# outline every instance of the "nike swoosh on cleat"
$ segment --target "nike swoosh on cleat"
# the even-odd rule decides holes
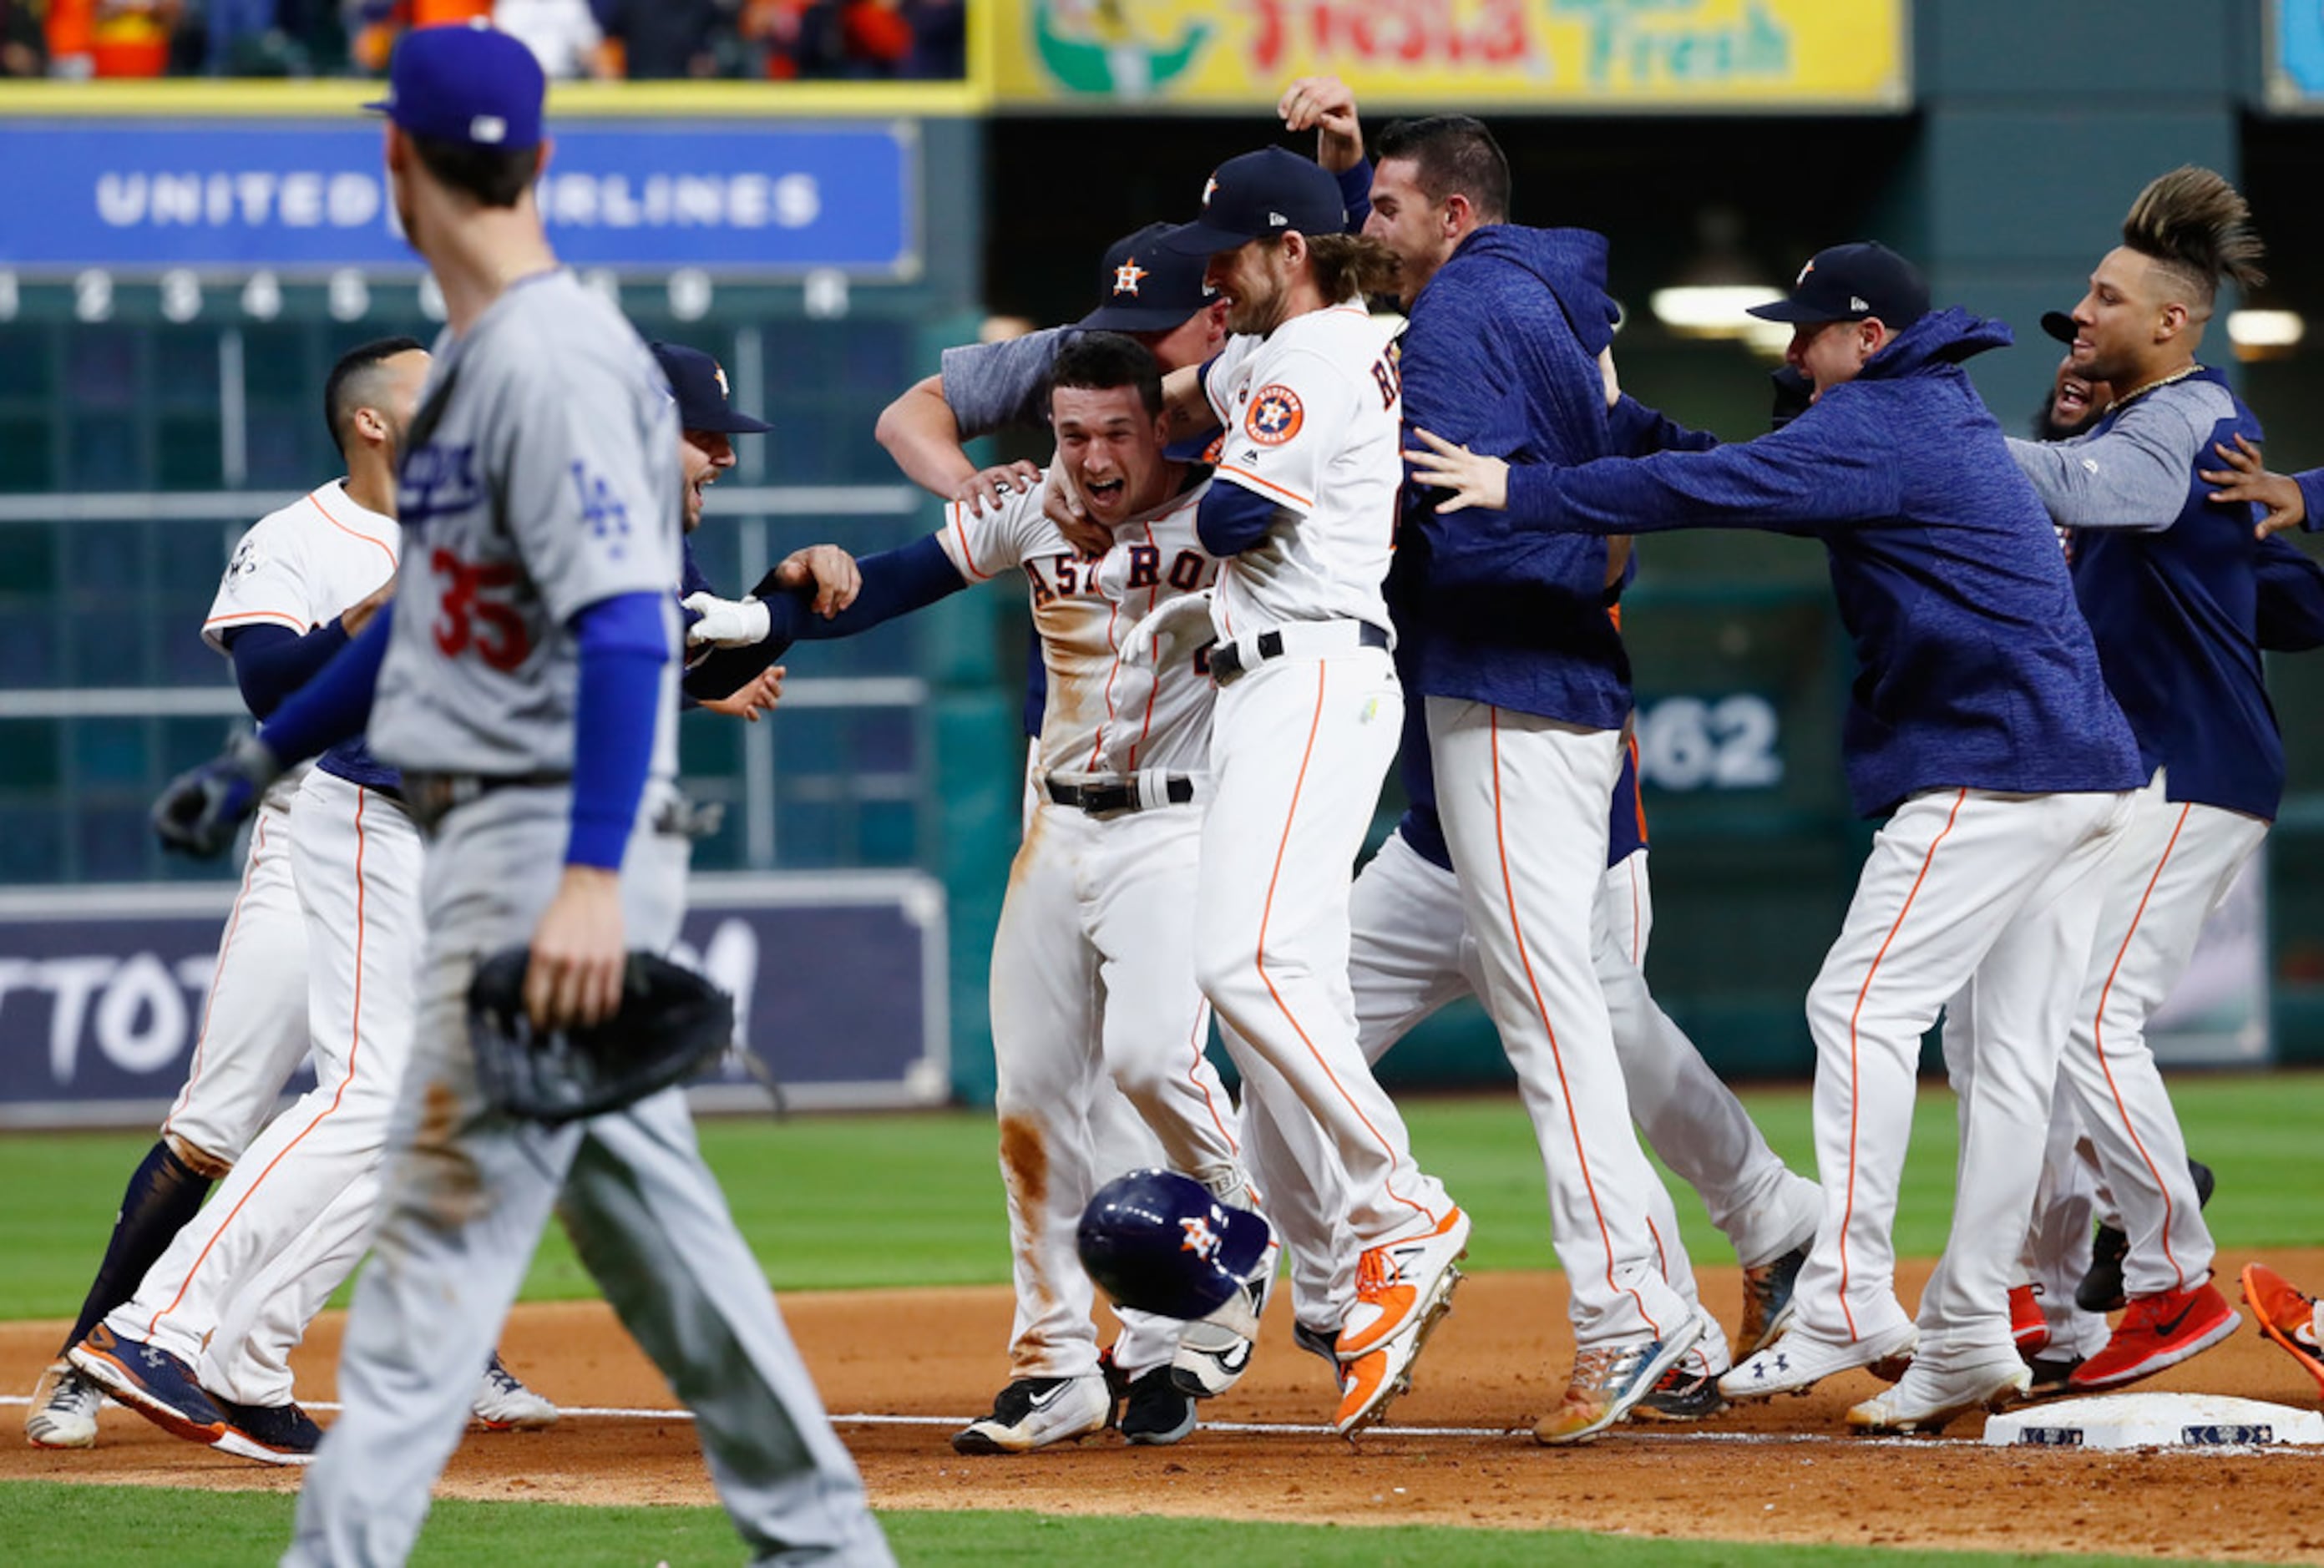
[[[2175,1317],[2157,1324],[2158,1335],[2167,1338],[2176,1333],[2196,1308],[2198,1303],[2190,1300]]]
[[[1034,1409],[1045,1409],[1063,1395],[1071,1385],[1071,1379],[1063,1379],[1046,1393],[1028,1395],[1028,1402]]]

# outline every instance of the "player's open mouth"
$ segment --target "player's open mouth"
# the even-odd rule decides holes
[[[1085,496],[1092,502],[1110,506],[1117,503],[1126,490],[1126,480],[1119,477],[1110,479],[1086,481],[1084,487]]]
[[[2056,400],[2060,410],[2070,412],[2080,412],[2089,406],[2089,388],[2086,384],[2071,380],[2060,384]]]

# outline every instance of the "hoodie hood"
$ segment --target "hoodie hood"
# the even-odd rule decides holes
[[[1998,320],[1978,317],[1960,307],[1930,311],[1896,336],[1888,345],[1865,363],[1857,379],[1894,379],[1918,374],[1938,365],[1957,364],[1980,353],[2012,346],[2015,340],[2011,327]]]
[[[1503,223],[1480,227],[1464,239],[1447,265],[1467,259],[1500,261],[1535,275],[1556,298],[1585,349],[1594,357],[1610,345],[1617,311],[1607,291],[1608,240],[1597,232],[1578,228],[1535,228]]]

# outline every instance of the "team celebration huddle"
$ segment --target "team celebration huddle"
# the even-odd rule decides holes
[[[1112,1431],[1135,1446],[1180,1443],[1250,1368],[1280,1296],[1333,1430],[1358,1442],[1416,1382],[1457,1291],[1472,1216],[1421,1161],[1374,1065],[1425,1017],[1473,994],[1497,1029],[1538,1144],[1575,1356],[1535,1437],[1563,1446],[1632,1420],[1690,1421],[1868,1370],[1849,1428],[1931,1434],[1969,1412],[2132,1385],[2218,1344],[2242,1320],[2215,1276],[2209,1170],[2189,1148],[2144,1033],[2278,810],[2286,768],[2260,656],[2324,643],[2324,573],[2276,532],[2314,518],[2317,475],[2268,472],[2257,418],[2199,356],[2221,288],[2255,284],[2264,249],[2241,196],[2207,169],[2160,172],[2045,328],[2068,346],[2039,440],[2006,435],[1962,365],[2014,343],[2007,326],[1939,302],[1904,256],[1837,235],[1758,315],[1792,329],[1768,433],[1737,442],[1679,426],[1621,386],[1603,237],[1515,224],[1509,165],[1486,124],[1450,113],[1365,128],[1336,78],[1293,82],[1275,143],[1185,174],[1185,203],[1106,251],[1093,309],[1073,325],[954,349],[882,414],[877,437],[906,475],[947,503],[935,533],[862,559],[816,545],[732,595],[698,570],[687,540],[752,418],[707,355],[644,340],[552,254],[532,194],[548,142],[540,67],[508,36],[457,26],[405,35],[380,106],[396,215],[447,302],[439,341],[379,340],[344,356],[324,400],[347,470],[244,537],[203,628],[260,725],[169,789],[153,820],[171,847],[215,855],[249,822],[245,868],[187,1085],[128,1190],[87,1302],[27,1414],[33,1445],[88,1447],[107,1397],[188,1441],[307,1471],[288,1563],[401,1562],[463,1432],[555,1422],[500,1333],[552,1206],[627,1329],[692,1409],[720,1499],[761,1560],[890,1561],[856,1470],[696,1148],[681,1085],[733,1027],[721,997],[670,965],[696,816],[676,789],[678,725],[767,719],[798,644],[853,635],[998,577],[1028,593],[1034,639],[1021,839],[991,945],[991,1018],[1016,1314],[991,1410],[949,1436],[959,1454],[1021,1456]],[[1840,740],[1852,807],[1879,826],[1804,1008],[1816,1054],[1812,1172],[1789,1168],[1646,983],[1652,899],[1621,601],[1662,530],[1755,528],[1820,543],[1856,665]],[[1923,1033],[1938,1026],[1960,1122],[1950,1238],[1914,1311],[1898,1295],[1894,1240]],[[1652,1153],[1697,1192],[1743,1272],[1740,1318],[1707,1311]],[[289,1353],[362,1258],[327,1432],[296,1402]],[[2324,1383],[2314,1303],[2256,1263],[2239,1282],[2260,1329]],[[965,444],[1014,428],[1054,439],[1053,461],[980,468]],[[1409,807],[1374,855],[1361,855],[1391,766]],[[318,1084],[261,1128],[310,1050]]]

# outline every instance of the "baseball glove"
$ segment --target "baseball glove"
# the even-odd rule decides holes
[[[613,1016],[598,1025],[541,1034],[531,1024],[522,997],[530,949],[520,945],[492,955],[479,965],[467,992],[471,1038],[481,1090],[489,1104],[508,1116],[554,1125],[620,1109],[703,1070],[728,1047],[735,1027],[733,1000],[696,973],[647,952],[629,954],[621,1003]]]

